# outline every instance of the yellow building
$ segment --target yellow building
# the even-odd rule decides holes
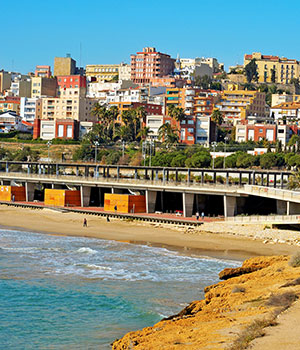
[[[232,91],[228,90],[223,91],[221,101],[216,106],[222,113],[225,120],[226,121],[242,120],[247,118],[248,116],[253,115],[264,117],[265,115],[265,103],[266,105],[265,97],[265,93],[260,92],[256,91],[240,90],[234,90]]]
[[[294,59],[280,58],[279,56],[263,55],[260,53],[254,53],[251,55],[246,54],[244,57],[244,68],[252,59],[256,60],[258,75],[259,73],[259,82],[263,83],[264,82],[272,83],[273,82],[283,84],[289,84],[292,78],[299,78],[300,70],[300,62]],[[272,74],[274,79],[272,80]]]
[[[90,81],[94,80],[92,78],[98,82],[111,81],[114,79],[118,80],[119,73],[119,65],[115,64],[97,64],[95,65],[86,65],[86,75],[89,81]]]
[[[10,111],[16,112],[19,116],[20,112],[20,98],[18,97],[14,97],[8,96],[6,97],[0,98],[0,113],[2,113]]]
[[[76,61],[67,55],[67,57],[55,57],[54,62],[54,76],[74,75],[76,72]]]
[[[41,99],[42,103],[41,114],[41,119],[47,119],[51,120],[62,119],[70,119],[80,121],[97,121],[97,117],[92,114],[91,112],[94,106],[98,101],[97,99],[84,98],[80,97],[76,97],[68,96],[70,97],[50,98],[51,97]]]

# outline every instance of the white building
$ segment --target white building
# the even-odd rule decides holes
[[[38,98],[32,98],[22,97],[20,101],[20,115],[24,121],[28,122],[33,123],[36,116],[36,111]]]
[[[129,64],[121,63],[119,66],[119,80],[131,80],[131,65]]]
[[[26,132],[28,131],[28,127],[24,124],[23,125],[21,116],[18,115],[14,112],[11,111],[0,114],[0,132],[3,133],[7,133],[11,131],[19,131]]]
[[[146,127],[149,127],[150,131],[151,131],[148,137],[148,139],[154,140],[158,140],[158,132],[159,128],[163,125],[163,115],[148,115],[146,118]]]
[[[91,82],[87,83],[87,89],[86,96],[90,98],[103,98],[103,93],[107,92],[108,91],[115,91],[120,89],[133,88],[138,86],[130,81],[123,81],[119,80],[121,81],[115,83],[105,82],[106,83],[98,82]]]

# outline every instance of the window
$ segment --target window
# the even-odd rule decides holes
[[[188,124],[193,125],[194,123],[194,121],[192,120],[188,120]]]
[[[263,131],[263,129],[259,129],[259,133],[262,133]]]
[[[193,133],[194,132],[194,128],[188,128],[188,132]]]
[[[189,141],[193,141],[194,137],[193,139],[193,136],[188,136],[187,139]]]
[[[64,130],[64,126],[62,125],[58,125],[58,137],[63,137],[64,135],[63,136]]]
[[[72,125],[67,125],[67,136],[68,138],[72,138],[73,134],[72,136],[72,132],[73,130]]]

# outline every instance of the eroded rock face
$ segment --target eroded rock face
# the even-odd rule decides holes
[[[219,274],[219,278],[222,280],[226,280],[230,278],[253,272],[269,266],[276,262],[277,261],[281,261],[288,258],[283,256],[279,256],[277,257],[260,257],[252,259],[245,260],[242,266],[243,267],[235,268],[226,268],[222,271]]]
[[[246,260],[240,269],[225,269],[222,276],[226,276],[227,279],[209,287],[205,288],[205,299],[193,302],[177,314],[161,321],[152,327],[148,327],[138,331],[128,333],[121,339],[115,341],[112,346],[112,350],[158,350],[163,349],[197,350],[207,348],[216,350],[223,349],[231,343],[239,330],[259,317],[265,317],[274,310],[274,306],[269,306],[266,301],[275,293],[282,293],[281,286],[290,281],[299,277],[300,268],[291,268],[287,262],[290,258],[283,256],[274,257],[259,257]],[[300,295],[300,285],[288,287]]]

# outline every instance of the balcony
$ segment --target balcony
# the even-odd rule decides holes
[[[189,96],[194,96],[195,94],[195,90],[189,89],[191,90],[186,90],[186,95]]]

